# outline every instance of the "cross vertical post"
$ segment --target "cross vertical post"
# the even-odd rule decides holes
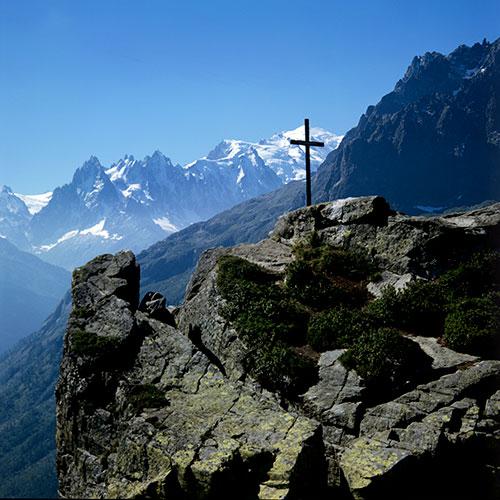
[[[316,141],[310,141],[309,126],[309,119],[305,119],[305,141],[299,140],[290,139],[290,144],[299,145],[304,145],[305,147],[306,178],[306,202],[307,206],[311,206],[311,183],[310,160],[310,147],[312,146],[323,147],[325,143]]]

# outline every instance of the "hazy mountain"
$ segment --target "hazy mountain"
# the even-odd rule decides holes
[[[57,497],[57,478],[55,472],[55,410],[54,387],[58,375],[62,349],[62,340],[71,307],[71,295],[68,291],[58,306],[43,324],[40,330],[24,339],[6,356],[0,358],[0,497],[53,498]]]
[[[6,238],[20,249],[28,250],[30,247],[26,234],[27,228],[32,215],[29,211],[24,201],[14,194],[8,186],[3,186],[0,190],[0,237]]]
[[[158,242],[138,255],[137,259],[141,266],[141,294],[150,291],[158,291],[164,295],[170,304],[179,304],[184,296],[186,286],[201,253],[208,248],[218,246],[230,246],[243,242],[255,242],[267,236],[268,232],[272,229],[277,218],[284,213],[304,205],[305,197],[305,181],[293,181],[279,189],[244,202],[211,218],[207,221],[197,223]]]
[[[47,263],[32,254],[19,250],[4,238],[0,238],[0,354],[11,348],[17,341],[39,328],[42,322],[55,307],[65,292],[69,289],[71,276],[67,270]]]

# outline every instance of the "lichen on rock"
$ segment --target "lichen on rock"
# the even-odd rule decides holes
[[[225,377],[216,365],[187,336],[164,321],[158,320],[157,308],[138,307],[132,287],[138,287],[138,278],[126,270],[134,266],[131,252],[114,257],[104,256],[77,270],[73,284],[75,312],[68,323],[60,377],[57,387],[57,460],[61,497],[153,497],[166,495],[181,498],[226,498],[238,488],[248,492],[248,498],[266,498],[271,489],[284,497],[292,495],[308,484],[314,489],[317,484],[326,484],[319,422],[282,409],[271,395],[256,393],[253,387]],[[75,341],[75,323],[82,335],[100,339],[117,338],[120,343],[107,353],[108,359],[101,359],[102,342],[83,353]],[[117,269],[117,262],[123,263],[125,270]],[[82,307],[94,314],[81,312]]]
[[[335,498],[378,499],[459,498],[461,494],[489,499],[498,498],[500,409],[500,361],[476,354],[458,353],[442,345],[443,338],[404,333],[426,364],[383,386],[366,379],[342,361],[348,345],[318,353],[309,346],[292,345],[298,356],[309,356],[318,377],[293,398],[271,392],[245,365],[251,345],[223,312],[228,303],[218,284],[218,266],[226,257],[238,258],[259,266],[268,276],[270,285],[285,289],[286,271],[297,258],[297,244],[309,240],[350,252],[361,252],[378,265],[381,274],[367,287],[379,296],[387,283],[403,289],[411,282],[433,280],[480,250],[499,250],[500,204],[470,213],[431,218],[411,217],[391,211],[383,197],[362,197],[323,203],[281,216],[269,238],[258,243],[206,250],[187,288],[186,299],[174,316],[166,310],[161,295],[150,293],[139,306],[139,270],[131,251],[98,257],[73,273],[73,310],[68,322],[57,390],[57,465],[61,497],[209,499],[221,498],[276,499]],[[287,295],[311,317],[322,314],[315,304],[305,305]]]

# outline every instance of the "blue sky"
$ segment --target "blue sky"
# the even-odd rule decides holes
[[[500,2],[496,0],[406,0],[352,1],[211,0],[199,1],[141,0],[0,0],[0,182],[23,194],[41,193],[70,181],[74,170],[93,154],[107,167],[128,153],[140,159],[158,149],[177,163],[185,164],[203,156],[225,137],[253,141],[299,126],[307,116],[313,126],[320,126],[340,135],[355,126],[368,105],[376,103],[403,76],[413,57],[431,50],[447,54],[461,44],[470,45],[485,38],[492,41],[500,36]]]

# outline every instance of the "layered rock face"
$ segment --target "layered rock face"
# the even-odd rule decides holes
[[[260,394],[251,387],[223,375],[224,368],[213,354],[196,340],[199,323],[191,327],[193,340],[164,321],[157,320],[159,308],[152,308],[149,296],[137,309],[138,289],[138,267],[131,252],[123,251],[113,256],[101,256],[75,271],[72,284],[73,308],[68,324],[59,379],[56,389],[57,407],[57,465],[61,497],[75,498],[108,497],[228,498],[238,490],[242,498],[280,498],[303,491],[312,491],[324,482],[326,468],[319,423],[296,413],[283,410],[272,395]]]
[[[247,349],[232,324],[220,315],[225,302],[217,286],[217,263],[224,254],[240,257],[278,274],[295,259],[291,246],[313,233],[323,242],[367,252],[382,270],[382,279],[369,287],[376,296],[385,283],[400,286],[409,281],[436,277],[478,250],[499,248],[500,204],[474,212],[437,218],[409,217],[392,211],[380,196],[342,200],[302,209],[281,217],[269,239],[253,244],[207,250],[201,257],[182,306],[171,315],[158,295],[148,294],[138,306],[138,267],[131,252],[101,256],[75,271],[72,284],[73,308],[67,327],[57,391],[57,464],[61,497],[228,498],[359,498],[460,498],[480,492],[483,498],[497,498],[493,488],[499,477],[498,438],[500,427],[500,362],[449,350],[430,337],[412,337],[431,361],[423,374],[392,399],[374,398],[357,372],[345,368],[340,359],[343,350],[324,351],[317,362],[318,380],[294,402],[286,401],[260,387],[247,371],[244,361]]]

